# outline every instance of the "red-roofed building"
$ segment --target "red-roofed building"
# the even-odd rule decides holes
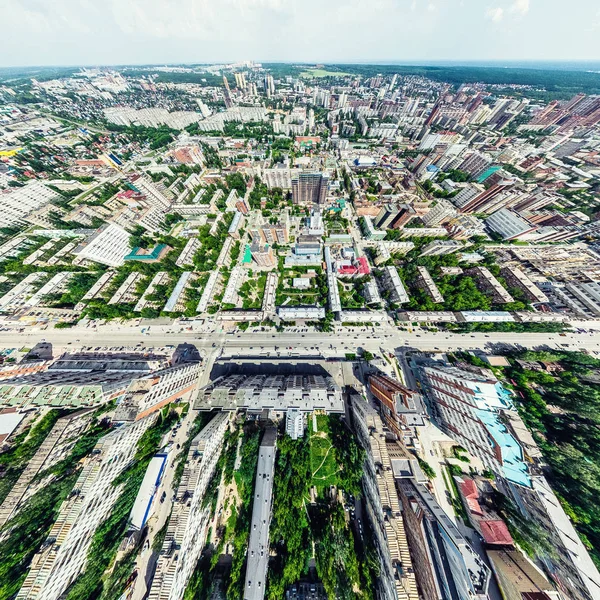
[[[479,492],[475,480],[466,478],[459,485],[462,494],[468,510],[472,515],[479,516],[483,516],[483,512],[479,503]]]
[[[338,275],[348,277],[358,277],[370,274],[370,269],[366,257],[360,257],[354,261],[350,264],[342,264],[337,267],[337,271]]]
[[[500,520],[481,520],[479,523],[482,536],[486,544],[494,546],[513,546],[514,544],[512,537],[504,521]]]

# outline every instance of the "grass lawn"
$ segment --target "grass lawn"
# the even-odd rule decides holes
[[[311,470],[313,474],[311,484],[320,489],[339,484],[338,477],[339,468],[334,451],[329,436],[329,428],[328,417],[325,415],[317,415],[317,427],[318,431],[315,433],[312,426],[312,419],[309,419],[309,430],[311,434],[310,441],[310,460]]]
[[[350,73],[342,72],[337,72],[329,71],[321,69],[309,69],[300,73],[300,77],[310,79],[315,78],[319,78],[332,76],[336,77],[347,76],[351,75]]]

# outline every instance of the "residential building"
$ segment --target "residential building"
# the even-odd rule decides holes
[[[83,243],[81,247],[75,251],[78,262],[87,260],[113,267],[118,267],[123,265],[125,260],[125,256],[129,254],[131,250],[130,245],[130,234],[124,229],[118,225],[110,223],[100,228],[90,239]]]
[[[417,266],[418,274],[417,282],[422,289],[428,294],[434,303],[441,304],[444,302],[444,298],[437,287],[426,267],[422,266]]]
[[[34,181],[21,187],[13,188],[9,188],[0,192],[0,202],[2,207],[2,211],[0,215],[0,227],[10,227],[22,224],[30,214],[51,202],[61,198],[60,194],[38,181]]]
[[[148,596],[149,600],[181,600],[205,546],[210,524],[210,505],[204,505],[203,500],[221,454],[225,433],[229,425],[229,414],[221,413],[216,415],[192,441],[185,464],[183,473],[167,528],[165,538],[156,564],[156,568]]]
[[[155,416],[151,416],[134,423],[117,428],[100,439],[91,455],[87,459],[75,486],[80,493],[70,495],[62,504],[56,520],[48,536],[52,543],[43,545],[33,560],[24,582],[17,595],[18,600],[59,599],[85,568],[89,549],[93,541],[94,533],[107,518],[122,492],[123,484],[113,486],[113,481],[133,462],[139,439],[150,426],[154,424]]]
[[[533,302],[544,303],[548,302],[549,300],[546,294],[518,267],[506,266],[501,269],[502,276],[506,279],[507,283],[521,290],[529,300]]]
[[[381,282],[385,290],[389,292],[389,297],[390,301],[396,304],[403,304],[409,302],[409,298],[405,288],[400,278],[396,266],[390,265],[383,268],[381,272]]]
[[[361,396],[351,395],[350,406],[357,436],[366,453],[363,471],[363,487],[365,494],[363,504],[373,532],[373,539],[380,569],[377,585],[378,597],[387,600],[417,600],[421,598],[417,585],[417,575],[414,568],[413,555],[409,546],[405,519],[396,487],[386,440],[386,432],[380,417]]]
[[[513,298],[494,276],[487,267],[477,266],[471,268],[466,271],[466,274],[471,275],[475,278],[480,287],[485,291],[491,293],[494,303],[499,304],[505,304],[514,302]]]
[[[485,466],[503,478],[520,486],[531,486],[531,481],[521,446],[503,423],[502,413],[514,411],[510,394],[489,370],[472,367],[468,369],[437,362],[424,363],[419,369],[420,379],[429,402],[431,413],[440,427],[468,451],[481,459]]]
[[[329,175],[324,173],[308,172],[301,172],[292,179],[292,192],[294,204],[324,204],[326,200],[329,186]]]
[[[428,227],[436,227],[445,224],[457,215],[457,211],[453,204],[447,200],[440,198],[435,201],[435,205],[425,214],[421,217],[424,223]]]
[[[491,577],[491,573],[483,558],[475,551],[452,520],[439,505],[425,485],[414,478],[396,475],[406,526],[407,537],[414,559],[414,569],[417,582],[423,598],[430,600],[445,600],[449,598],[460,600],[487,600]]]
[[[341,390],[329,374],[310,374],[310,367],[305,370],[300,363],[293,374],[287,375],[280,374],[282,369],[277,369],[277,374],[258,373],[251,375],[236,373],[222,375],[200,390],[195,401],[195,408],[208,411],[213,410],[231,411],[242,410],[252,414],[258,414],[265,410],[283,414],[292,408],[303,413],[321,410],[330,413],[344,413],[344,404]]]
[[[254,242],[250,247],[252,259],[256,264],[262,267],[273,267],[277,264],[277,260],[273,252],[272,247],[268,244],[261,244]]]
[[[387,426],[401,439],[403,435],[402,428],[413,423],[417,411],[415,401],[417,394],[402,385],[393,378],[383,375],[370,375],[368,382],[370,392],[381,402],[381,414]]]

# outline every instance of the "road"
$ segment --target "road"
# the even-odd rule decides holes
[[[392,351],[399,348],[441,352],[462,349],[490,349],[503,344],[533,348],[543,346],[573,350],[583,349],[595,352],[600,352],[600,335],[595,334],[569,333],[563,335],[542,333],[485,333],[463,334],[443,332],[406,332],[387,326],[370,330],[342,328],[330,333],[318,332],[307,330],[301,333],[271,330],[254,332],[228,333],[212,329],[194,330],[190,331],[179,326],[153,326],[143,334],[141,327],[105,325],[94,328],[76,327],[69,329],[51,329],[25,328],[22,332],[0,331],[0,348],[34,347],[36,343],[43,341],[52,343],[56,350],[67,350],[71,346],[111,347],[138,346],[147,348],[192,343],[200,349],[222,348],[224,355],[231,356],[252,354],[260,355],[262,349],[273,354],[276,345],[283,357],[296,352],[299,356],[314,355],[316,351],[323,356],[343,356],[345,352],[355,352],[360,347],[378,355],[380,348]]]

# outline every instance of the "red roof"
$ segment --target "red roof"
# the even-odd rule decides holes
[[[478,489],[473,479],[466,478],[459,484],[462,492],[465,497],[473,497],[478,500],[479,494]]]
[[[482,516],[483,512],[478,501],[479,497],[479,492],[475,482],[472,479],[466,478],[459,484],[461,492],[464,498],[470,513]]]
[[[371,272],[366,257],[359,257],[353,264],[349,265],[342,265],[338,266],[338,274],[343,275],[367,275]]]
[[[481,532],[484,539],[487,544],[498,545],[513,545],[514,543],[509,531],[504,521],[500,520],[483,520],[479,522],[481,528]]]

